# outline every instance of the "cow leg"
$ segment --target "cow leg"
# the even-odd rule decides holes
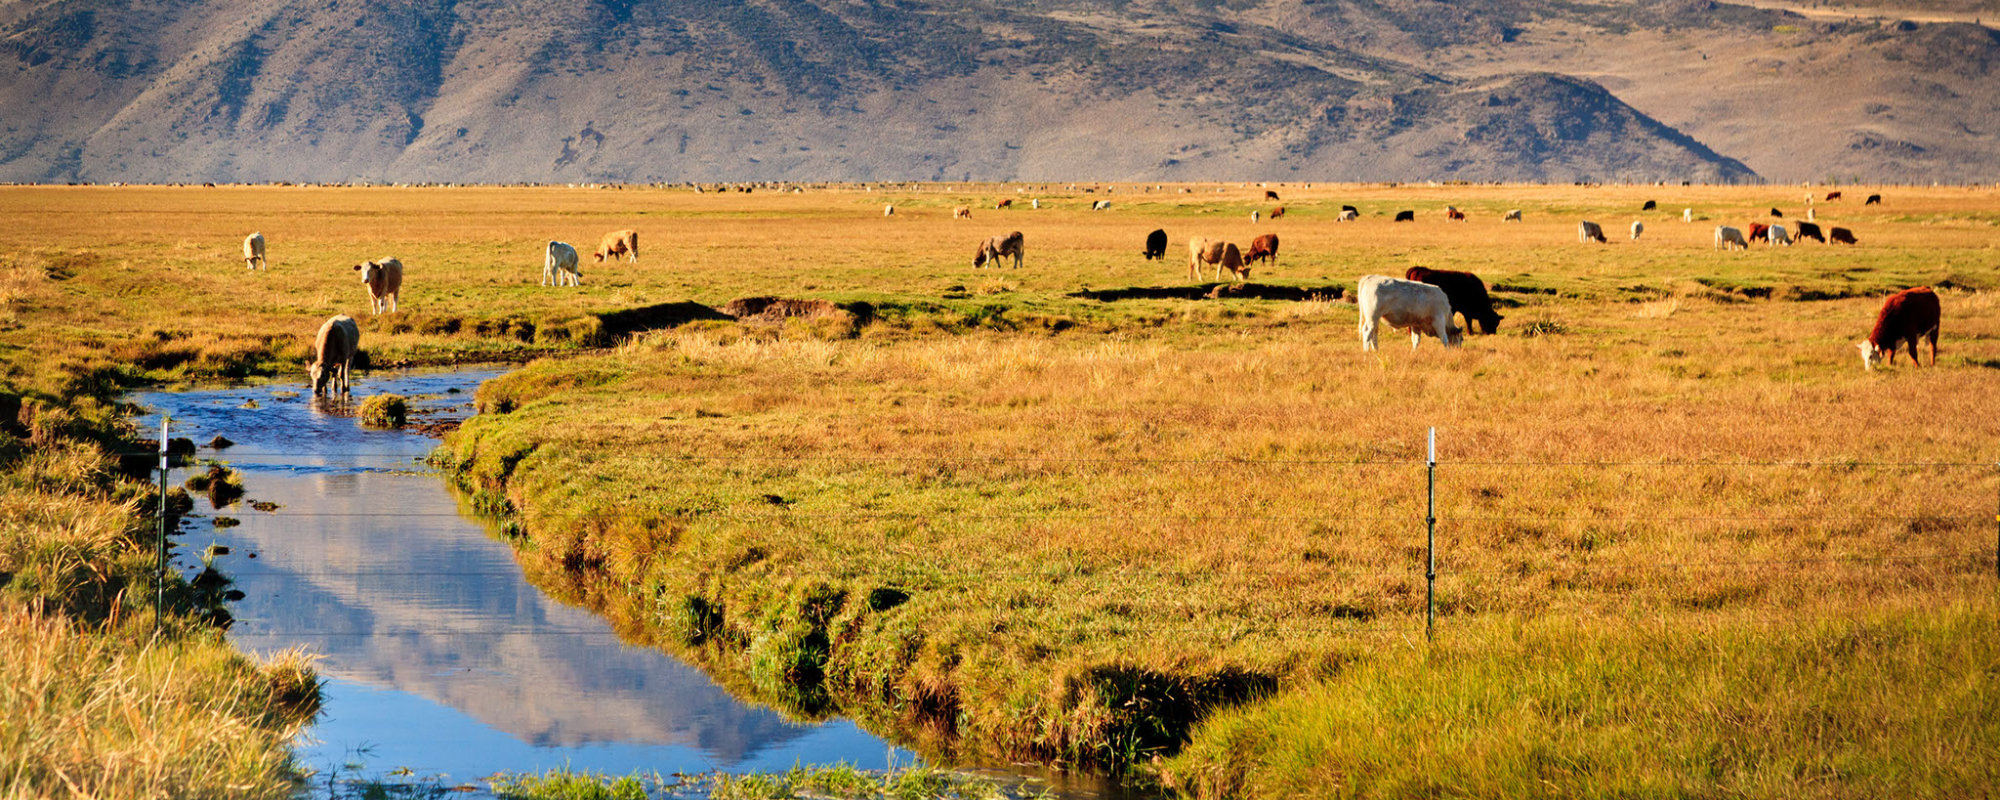
[[[1360,335],[1364,352],[1371,352],[1377,350],[1377,323],[1365,317],[1360,322]]]
[[[1934,328],[1928,333],[1928,337],[1931,353],[1930,366],[1935,367],[1937,352],[1937,344],[1939,333],[1939,328]],[[1914,351],[1912,355],[1913,361],[1915,358]]]
[[[1906,340],[1907,349],[1914,368],[1924,365],[1919,355],[1918,346],[1920,341],[1923,337],[1920,335],[1911,337]]]

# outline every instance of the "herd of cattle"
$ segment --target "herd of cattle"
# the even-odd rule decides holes
[[[1472,272],[1410,267],[1402,278],[1368,274],[1358,280],[1359,332],[1364,352],[1377,350],[1378,329],[1383,323],[1410,334],[1413,350],[1427,334],[1451,348],[1461,345],[1466,330],[1475,327],[1483,334],[1495,334],[1503,316],[1495,312],[1485,282]],[[1941,310],[1936,294],[1926,286],[1900,291],[1885,300],[1872,333],[1857,345],[1868,370],[1879,360],[1893,364],[1896,349],[1904,347],[1918,364],[1918,341],[1928,339],[1934,367]],[[314,395],[349,392],[349,371],[359,343],[359,329],[353,317],[343,314],[328,318],[317,333],[310,371]],[[1189,240],[1189,279],[1200,281],[1204,264],[1212,268],[1213,280],[1220,281],[1225,269],[1239,282],[1249,279],[1251,266],[1262,260],[1277,265],[1280,243],[1277,233],[1255,236],[1246,251],[1232,242],[1196,237]],[[1857,244],[1848,228],[1831,227],[1823,233],[1813,221],[1797,221],[1795,236],[1781,224],[1750,223],[1748,237],[1741,228],[1724,225],[1714,229],[1715,249],[1747,249],[1753,240],[1776,247],[1810,239],[1825,243]],[[372,314],[394,313],[403,280],[403,265],[396,258],[384,257],[354,265],[368,291]],[[546,244],[542,286],[580,286],[579,251],[566,242],[552,240]],[[1015,231],[980,241],[972,266],[1000,265],[1007,256],[1018,269],[1024,260],[1024,233]],[[595,262],[638,260],[638,232],[627,228],[604,235],[593,255]],[[264,235],[251,233],[243,242],[244,258],[249,269],[268,268]],[[1142,255],[1146,260],[1165,259],[1169,237],[1163,228],[1147,234]],[[1600,225],[1587,219],[1578,223],[1579,242],[1609,243]],[[1446,222],[1466,222],[1467,214],[1454,206],[1445,206]],[[1337,221],[1355,221],[1360,213],[1354,206],[1343,206]],[[1630,226],[1630,238],[1638,241],[1646,227],[1636,219]],[[1504,213],[1502,222],[1521,222],[1522,212],[1517,208]],[[1396,212],[1394,222],[1414,221],[1414,209]],[[953,219],[970,218],[969,207],[952,208]],[[1093,201],[1092,210],[1108,210],[1110,201]],[[1271,210],[1269,219],[1282,218],[1283,206]],[[995,208],[1012,208],[1012,199],[1001,199]],[[1683,209],[1683,221],[1693,222],[1693,209]],[[1828,202],[1841,199],[1841,191],[1826,194]],[[1880,203],[1881,195],[1870,195],[1865,204]],[[1656,202],[1646,201],[1641,210],[1656,210]],[[884,207],[884,216],[895,215],[892,203]],[[1771,216],[1782,219],[1782,210],[1773,207]],[[1461,316],[1467,323],[1463,329],[1454,322]]]

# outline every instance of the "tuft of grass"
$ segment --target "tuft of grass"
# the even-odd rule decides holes
[[[400,428],[406,424],[408,413],[408,398],[393,394],[382,394],[368,397],[360,406],[358,416],[365,425],[382,428]]]

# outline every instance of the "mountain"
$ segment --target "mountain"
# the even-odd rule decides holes
[[[628,181],[969,179],[1726,181],[1840,178],[1990,180],[2000,176],[2000,111],[1991,74],[2000,40],[1981,25],[1816,17],[1695,0],[1647,0],[1599,5],[1548,0],[1068,0],[1003,3],[996,0],[526,0],[20,0],[0,5],[0,181]]]

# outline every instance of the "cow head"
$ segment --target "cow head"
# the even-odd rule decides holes
[[[1855,344],[1860,351],[1865,370],[1872,371],[1876,361],[1881,360],[1893,365],[1894,348],[1884,348],[1876,346],[1872,341],[1864,340]]]
[[[988,252],[986,247],[982,246],[976,254],[972,264],[976,268],[981,267],[988,260]]]
[[[1465,331],[1454,323],[1447,323],[1447,341],[1450,345],[1455,346],[1462,345]]]
[[[1496,333],[1500,322],[1505,317],[1496,313],[1488,316],[1477,321],[1482,334],[1490,335]]]
[[[382,266],[378,263],[373,261],[368,261],[361,264],[354,265],[353,269],[359,272],[363,283],[373,283],[378,276],[382,274],[383,270]]]
[[[321,364],[315,363],[309,366],[309,372],[313,394],[316,398],[322,393],[331,372]]]

